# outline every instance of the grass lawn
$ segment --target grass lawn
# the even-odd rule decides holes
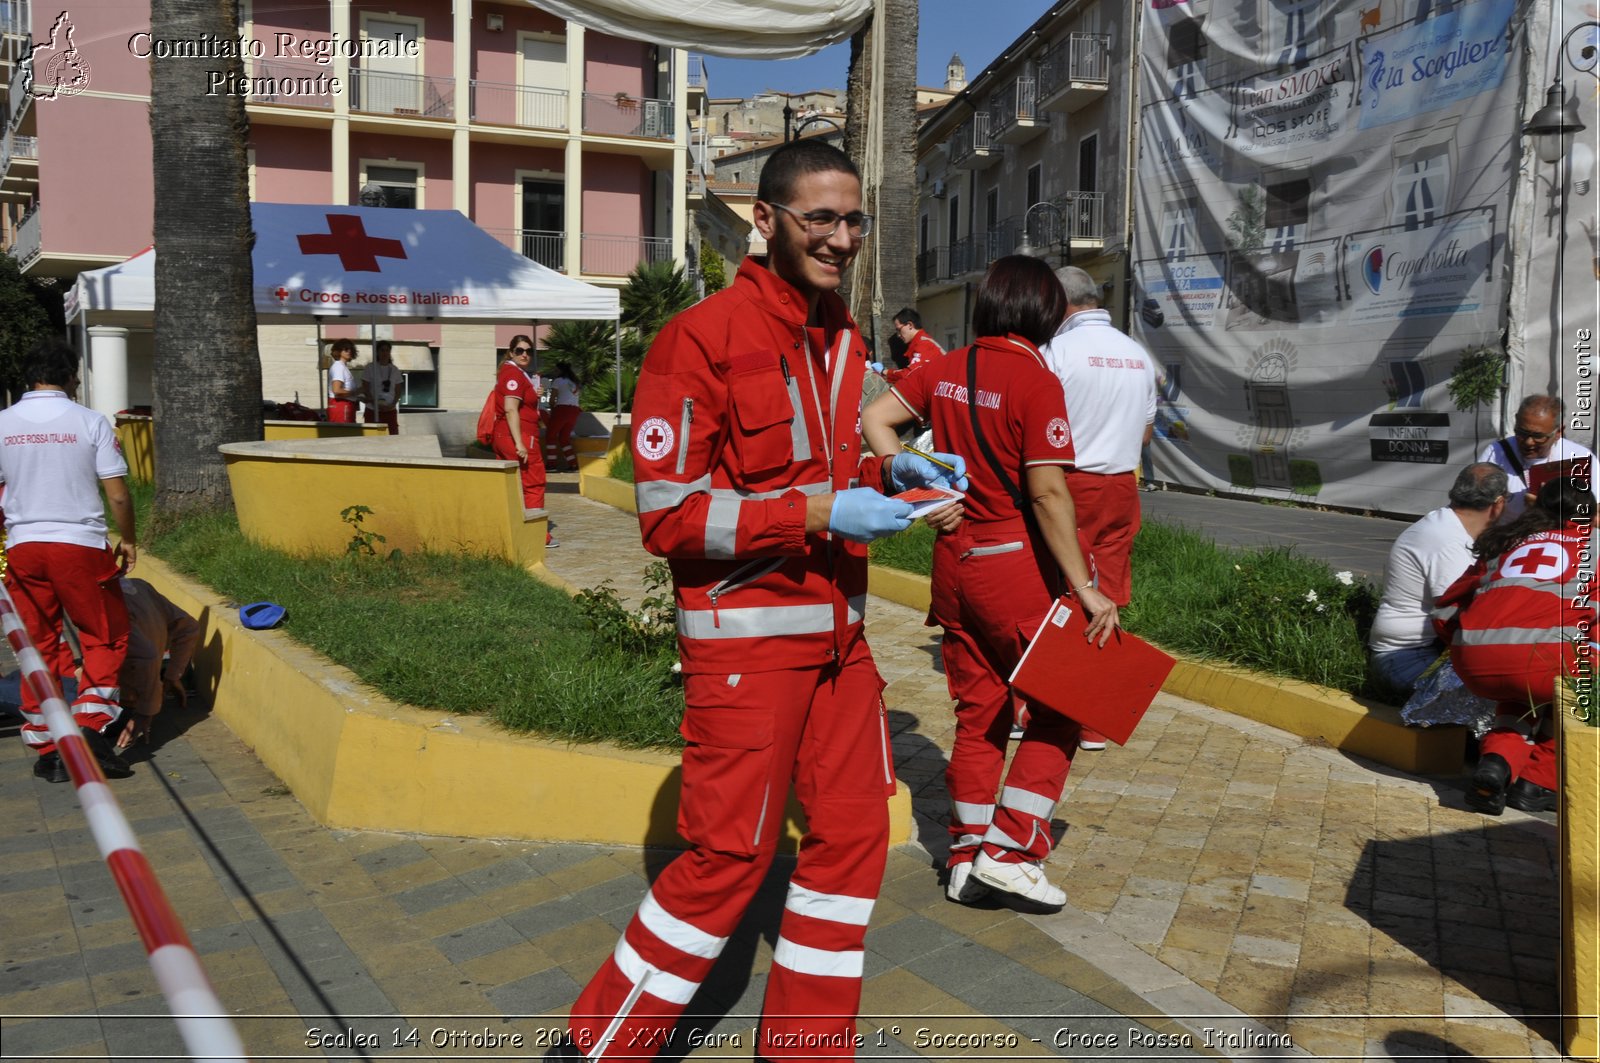
[[[148,542],[153,555],[236,604],[269,599],[287,608],[286,630],[299,641],[350,669],[364,682],[398,702],[452,712],[488,715],[510,729],[576,740],[608,740],[632,747],[677,746],[683,697],[670,668],[676,656],[671,634],[641,631],[611,595],[590,593],[574,599],[503,561],[432,554],[297,558],[246,542],[232,514],[190,518]],[[141,525],[147,528],[152,489],[136,486]]]

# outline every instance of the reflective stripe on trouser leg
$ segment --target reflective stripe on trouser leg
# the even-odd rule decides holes
[[[865,937],[887,857],[888,816],[887,799],[894,786],[881,765],[879,732],[884,725],[880,704],[880,679],[863,640],[856,643],[834,682],[825,682],[813,701],[797,756],[795,791],[805,811],[808,828],[788,893],[767,985],[757,1056],[769,1059],[854,1059]]]
[[[982,651],[970,633],[958,626],[949,626],[941,642],[941,654],[951,695],[958,703],[956,736],[946,774],[946,785],[952,801],[950,863],[969,861],[976,855],[976,847],[993,819],[995,795],[1004,769],[1005,752],[1013,717],[1011,691],[982,660]]]
[[[1025,736],[1018,744],[990,829],[984,839],[984,851],[996,859],[1038,861],[1047,858],[1053,846],[1051,821],[1063,789],[1079,733],[1079,725],[1055,712],[1035,706]]]

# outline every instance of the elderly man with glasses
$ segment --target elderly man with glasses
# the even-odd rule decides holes
[[[1589,448],[1564,438],[1565,410],[1561,398],[1536,393],[1525,398],[1516,411],[1513,433],[1508,437],[1490,442],[1479,456],[1479,461],[1490,462],[1505,470],[1508,480],[1508,502],[1498,523],[1509,523],[1525,510],[1526,496],[1531,486],[1530,469],[1541,464],[1579,459],[1593,459],[1594,455]]]

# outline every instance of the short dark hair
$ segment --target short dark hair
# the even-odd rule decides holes
[[[330,351],[335,355],[344,350],[355,352],[356,348],[354,341],[348,338],[339,338],[331,342]]]
[[[392,341],[386,340],[377,340],[374,345],[374,354],[383,351],[391,351],[393,346]]]
[[[977,336],[1001,336],[1014,332],[1039,346],[1053,337],[1064,318],[1067,306],[1065,293],[1054,273],[1042,260],[1027,255],[1009,255],[996,260],[989,268],[978,289],[973,316],[973,329]]]
[[[1508,490],[1508,479],[1505,471],[1498,466],[1488,462],[1477,462],[1467,466],[1461,470],[1449,492],[1449,501],[1453,507],[1478,511],[1486,510],[1506,495]]]
[[[78,353],[60,338],[48,337],[35,344],[24,358],[21,365],[23,381],[30,388],[42,384],[65,388],[78,376],[80,359]]]
[[[913,308],[907,307],[902,309],[894,315],[893,321],[897,324],[908,324],[915,328],[919,329],[923,326],[919,313]]]
[[[857,168],[843,151],[818,139],[792,141],[777,149],[769,158],[761,171],[756,199],[769,203],[785,203],[791,198],[800,179],[808,174],[827,172],[843,172],[860,179]]]

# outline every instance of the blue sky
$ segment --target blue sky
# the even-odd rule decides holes
[[[1051,5],[1049,0],[920,0],[918,84],[937,88],[944,84],[946,65],[952,53],[959,53],[965,64],[969,78],[975,76]],[[706,55],[709,93],[715,97],[746,97],[765,89],[794,92],[826,88],[844,89],[849,55],[848,41],[801,59],[772,61],[738,60]]]

